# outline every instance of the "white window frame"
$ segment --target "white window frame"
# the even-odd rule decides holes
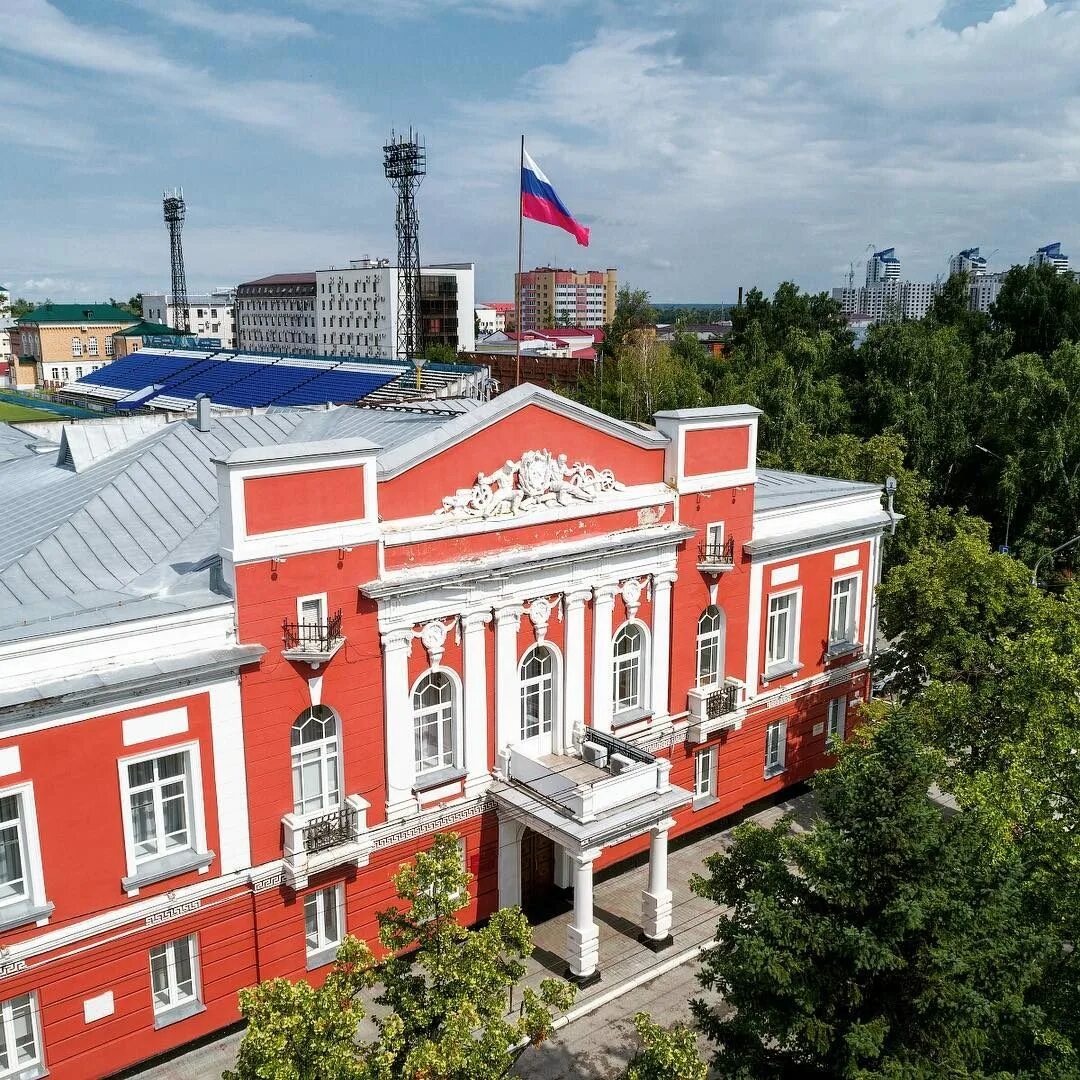
[[[32,781],[0,789],[0,798],[13,797],[19,799],[19,819],[18,826],[24,885],[24,894],[0,902],[0,927],[4,926],[8,918],[18,918],[16,908],[31,916],[35,910],[48,909],[40,912],[43,920],[52,912],[46,896],[35,800]]]
[[[113,338],[110,336],[105,336],[105,346],[104,351],[106,356],[110,356],[114,355],[114,347]]]
[[[71,354],[73,358],[83,356],[83,347],[81,339],[74,335],[71,340]]]
[[[828,703],[826,734],[827,741],[837,737],[842,742],[845,738],[847,703],[846,695],[831,699]]]
[[[714,548],[722,550],[725,539],[725,522],[713,522],[706,525],[705,530],[705,540],[706,548],[710,549]]]
[[[518,666],[519,688],[519,718],[518,731],[520,741],[525,742],[553,734],[557,722],[558,702],[559,664],[555,649],[547,641],[535,643],[523,653]],[[537,730],[528,735],[525,730],[525,704],[530,691],[535,689],[539,696],[541,714]],[[548,672],[537,677],[525,678],[524,671],[526,663],[535,653],[546,653],[549,664]]]
[[[341,806],[343,777],[342,727],[340,714],[330,706],[324,706],[334,715],[335,735],[292,745],[292,733],[301,722],[307,720],[313,707],[301,711],[290,727],[290,774],[293,786],[293,811],[297,816],[306,817],[328,813]],[[317,755],[320,778],[319,806],[305,811],[297,799],[297,789],[296,776],[298,768],[302,770],[304,764],[303,757],[313,753]],[[336,776],[336,798],[331,781],[329,768],[332,755]],[[333,755],[328,752],[333,745]]]
[[[98,341],[96,336],[89,336],[87,343],[87,355],[92,356],[98,356]]]
[[[328,964],[334,960],[345,935],[345,899],[343,882],[307,893],[304,899],[304,922],[306,961],[308,970]],[[336,921],[336,937],[331,938],[326,929],[326,894],[332,894],[332,905]],[[312,946],[310,923],[312,910],[314,908],[315,942]]]
[[[20,1080],[24,1077],[46,1076],[40,1009],[36,992],[32,991],[4,1000],[0,1005],[0,1025],[2,1025],[4,1044],[9,1054],[9,1067],[0,1071],[0,1077],[4,1080]],[[21,1062],[15,1060],[16,1039],[14,1014],[16,1005],[21,1005],[24,998],[29,1008],[32,1035],[34,1040],[34,1059]]]
[[[725,659],[724,655],[726,632],[726,620],[724,610],[715,604],[710,604],[702,612],[698,619],[695,656],[695,685],[702,689],[721,685],[724,679]],[[717,661],[713,679],[703,679],[702,660],[705,646],[711,644],[715,649]],[[714,611],[718,614],[719,624],[716,629],[702,632],[701,624],[706,615]]]
[[[614,717],[648,711],[651,668],[650,663],[650,638],[648,628],[640,620],[630,619],[621,624],[612,635],[611,644],[612,711]],[[640,647],[637,652],[637,681],[635,699],[632,703],[624,705],[619,700],[619,675],[621,667],[630,663],[630,657],[620,658],[616,652],[616,644],[620,636],[631,627],[639,632]]]
[[[320,616],[317,625],[326,625],[328,621],[328,594],[324,592],[319,594],[312,594],[298,597],[296,601],[296,613],[298,626],[304,624],[304,608],[306,604],[318,603],[320,607]]]
[[[127,879],[137,878],[139,871],[188,850],[192,855],[207,855],[204,795],[201,766],[201,748],[199,742],[186,742],[118,759],[118,767],[127,871]],[[187,797],[189,817],[189,839],[187,847],[171,852],[139,858],[136,852],[133,827],[131,817],[131,798],[128,777],[128,766],[170,755],[183,752],[187,755],[188,779]],[[137,891],[138,885],[128,891]],[[176,873],[188,872],[185,868]]]
[[[765,670],[766,676],[770,676],[774,671],[787,670],[798,665],[801,609],[801,598],[802,588],[797,588],[768,594],[766,612],[765,643],[766,647]],[[787,598],[790,602],[788,609],[788,625],[785,637],[785,656],[778,658],[771,654],[771,629],[774,612],[772,603]]]
[[[412,720],[413,756],[415,774],[418,779],[442,772],[459,768],[462,754],[461,735],[462,687],[458,676],[450,669],[440,665],[431,667],[422,672],[412,687],[409,700]],[[449,749],[443,743],[444,728],[441,719],[437,726],[439,749],[439,764],[424,768],[419,750],[418,737],[420,713],[417,707],[417,696],[420,687],[427,677],[438,674],[447,678],[450,686],[450,698],[449,702],[451,743]],[[425,707],[424,714],[436,715],[445,705],[434,707]]]
[[[765,733],[765,757],[764,776],[768,778],[778,775],[786,770],[786,750],[787,720],[778,720],[767,725]]]
[[[189,934],[163,943],[150,949],[148,953],[151,999],[156,1027],[164,1026],[203,1011],[199,942],[197,934]],[[178,996],[176,969],[177,947],[182,943],[189,949],[192,989],[190,994]],[[166,963],[167,984],[170,1000],[164,1004],[158,1002],[153,980],[153,967],[154,953],[164,952]]]
[[[857,644],[859,640],[859,614],[861,595],[861,572],[832,578],[830,598],[828,642],[830,646],[847,643]],[[849,585],[848,596],[848,620],[843,636],[835,636],[834,629],[838,595],[837,588],[843,585]]]
[[[716,798],[717,767],[718,751],[717,747],[713,746],[700,751],[694,756],[694,805],[698,805]]]

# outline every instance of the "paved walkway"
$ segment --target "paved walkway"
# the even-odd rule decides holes
[[[627,1061],[634,1051],[633,1012],[645,1009],[667,1024],[687,1017],[686,1000],[697,991],[693,962],[702,947],[712,941],[719,912],[716,906],[691,894],[688,883],[692,874],[701,870],[705,856],[726,846],[730,829],[673,841],[669,851],[669,885],[673,893],[673,946],[657,955],[639,943],[642,895],[647,879],[647,861],[599,881],[594,885],[594,917],[600,929],[599,962],[601,981],[579,992],[573,1008],[559,1025],[571,1024],[549,1046],[524,1056],[517,1070],[522,1077],[609,1077],[614,1063]],[[143,1080],[211,1080],[233,1065],[242,1034],[235,1033],[139,1074]],[[565,975],[566,930],[573,913],[566,911],[534,927],[534,950],[524,982],[535,987],[545,977]],[[812,811],[810,796],[802,795],[754,814],[751,818],[767,826],[786,813],[792,813],[798,825],[806,822]],[[603,1030],[603,1039],[595,1042],[588,1034]]]

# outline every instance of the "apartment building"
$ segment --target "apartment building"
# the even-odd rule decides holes
[[[236,288],[235,311],[235,327],[236,347],[239,351],[313,355],[319,353],[319,340],[316,316],[316,276],[314,272],[276,274],[241,284]]]
[[[1029,258],[1029,265],[1037,266],[1048,265],[1053,267],[1058,274],[1068,273],[1070,268],[1070,261],[1068,256],[1061,252],[1061,242],[1055,242],[1036,249],[1035,253]]]
[[[189,333],[196,337],[220,339],[221,348],[230,349],[236,348],[235,313],[236,289],[217,289],[210,293],[188,296],[187,308]],[[171,294],[144,293],[142,300],[142,316],[145,321],[175,328],[181,327],[181,311]]]
[[[588,329],[598,329],[610,324],[614,317],[618,286],[616,269],[580,272],[552,267],[540,267],[515,276],[515,299],[519,331],[541,330],[566,326]]]

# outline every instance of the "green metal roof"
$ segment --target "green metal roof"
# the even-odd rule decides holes
[[[156,336],[173,336],[180,335],[181,331],[156,322],[141,321],[117,332],[113,336],[133,337]]]
[[[18,320],[20,324],[76,324],[99,323],[118,323],[129,325],[140,320],[130,312],[109,304],[51,304],[39,306]]]

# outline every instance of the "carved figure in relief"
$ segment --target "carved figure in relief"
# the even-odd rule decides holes
[[[572,468],[567,465],[567,454],[560,454],[555,460],[549,459],[548,481],[550,488],[559,504],[565,506],[574,498],[586,501],[596,501],[596,491],[592,490],[593,485],[584,483],[580,471],[584,468],[578,463]]]
[[[520,470],[519,465],[508,459],[502,467],[489,476],[479,473],[477,479],[477,485],[488,490],[485,504],[479,508],[482,516],[486,518],[498,514],[512,514],[516,512],[523,498],[523,492],[514,486],[514,479]]]

